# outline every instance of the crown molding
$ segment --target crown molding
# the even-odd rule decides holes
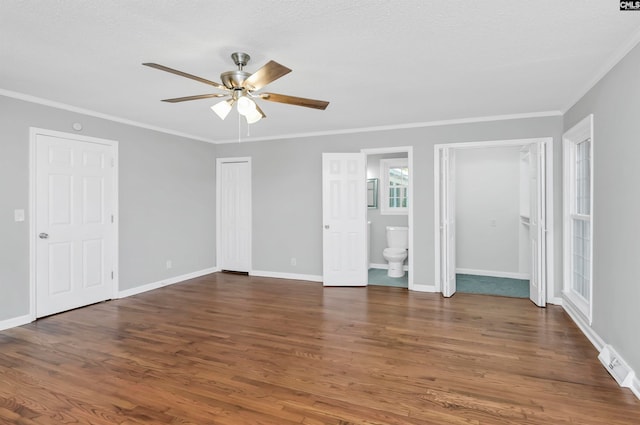
[[[290,139],[349,134],[375,132],[430,127],[443,126],[463,124],[485,122],[546,117],[562,116],[562,112],[557,110],[516,114],[487,116],[445,120],[423,122],[402,124],[345,129],[303,133],[287,134],[274,136],[256,137],[242,139],[242,143],[251,142]],[[213,142],[217,144],[238,143],[238,139],[226,139]]]
[[[573,96],[571,101],[561,110],[563,115],[565,114],[574,106],[591,90],[633,49],[640,43],[640,29],[633,34],[631,38],[613,53],[603,64],[598,70],[592,79]]]
[[[137,127],[177,136],[209,143],[215,143],[214,140],[172,130],[127,119],[83,108],[77,107],[67,104],[38,97],[8,90],[0,88],[0,95],[37,104],[51,107],[107,120]]]
[[[521,119],[562,116],[562,111],[553,110],[537,112],[514,114],[486,116],[412,123],[392,125],[356,128],[289,134],[284,134],[272,136],[243,138],[241,143],[315,137],[398,130],[463,124]],[[111,121],[129,125],[208,143],[219,144],[238,143],[238,139],[230,139],[218,140],[201,137],[127,119],[46,99],[0,88],[0,95],[29,102],[82,114]]]

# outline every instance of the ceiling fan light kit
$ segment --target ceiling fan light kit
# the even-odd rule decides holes
[[[249,125],[267,117],[257,104],[254,99],[258,99],[324,110],[330,102],[272,93],[263,93],[257,92],[268,84],[289,73],[290,69],[274,61],[270,61],[265,65],[252,74],[243,70],[251,58],[248,54],[241,52],[235,52],[230,56],[239,69],[223,72],[220,76],[222,84],[154,63],[142,63],[147,66],[207,84],[224,91],[226,93],[214,93],[167,99],[163,102],[176,103],[186,101],[230,96],[230,98],[217,103],[210,107],[223,121],[228,115],[236,103],[237,112],[245,118]]]
[[[225,100],[218,103],[210,107],[223,121],[225,119],[231,110],[234,102],[233,99],[228,99],[230,100]]]
[[[248,96],[243,95],[238,99],[237,104],[237,109],[239,114],[246,116],[250,114],[251,112],[256,110],[256,106],[255,102],[247,97]]]
[[[252,124],[257,122],[261,119],[265,117],[265,115],[256,107],[249,113],[245,115],[245,118],[248,124]]]

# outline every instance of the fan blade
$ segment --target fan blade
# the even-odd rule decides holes
[[[147,66],[164,71],[195,80],[215,87],[220,89],[229,90],[222,84],[205,79],[197,76],[180,71],[161,65],[154,63],[144,63],[141,65]]]
[[[261,88],[292,71],[288,68],[274,61],[270,61],[265,65],[259,69],[244,81],[243,86],[247,89],[253,91]]]
[[[279,94],[271,93],[261,93],[260,97],[265,100],[270,101],[295,105],[323,110],[325,110],[329,104],[329,102],[325,101],[311,99],[298,97]]]
[[[165,102],[174,103],[186,101],[204,99],[211,98],[215,98],[228,96],[228,94],[205,94],[201,95],[198,95],[182,97],[178,98],[164,99],[161,101]]]
[[[262,109],[256,104],[256,110],[261,114],[262,118],[266,118],[266,116]]]

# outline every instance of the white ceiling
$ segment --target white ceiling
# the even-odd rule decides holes
[[[168,104],[159,99],[215,92],[213,87],[140,65],[144,62],[155,62],[218,82],[220,72],[235,69],[230,53],[243,50],[253,57],[246,69],[251,73],[271,59],[294,70],[266,87],[266,91],[331,101],[326,111],[260,101],[267,118],[250,127],[250,138],[243,127],[242,138],[260,140],[300,134],[335,133],[375,127],[413,126],[436,121],[519,114],[557,113],[571,106],[608,68],[640,38],[640,12],[619,12],[619,0],[394,0],[243,0],[223,1],[201,0],[1,0],[0,13],[0,93],[31,96],[209,141],[237,141],[239,130],[235,112],[222,122],[209,108],[217,99]]]

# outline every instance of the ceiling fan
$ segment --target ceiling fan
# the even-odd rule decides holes
[[[255,123],[266,116],[262,110],[256,103],[254,99],[261,99],[269,101],[324,110],[328,106],[329,102],[280,94],[257,92],[268,84],[289,73],[290,69],[274,61],[269,62],[252,74],[243,70],[251,58],[247,53],[235,52],[230,56],[239,69],[225,72],[220,75],[222,84],[155,63],[143,63],[143,65],[195,80],[207,84],[224,91],[224,93],[216,93],[196,95],[161,100],[172,103],[211,98],[230,97],[210,107],[223,121],[231,111],[233,104],[237,105],[238,113],[244,116],[249,124]]]

